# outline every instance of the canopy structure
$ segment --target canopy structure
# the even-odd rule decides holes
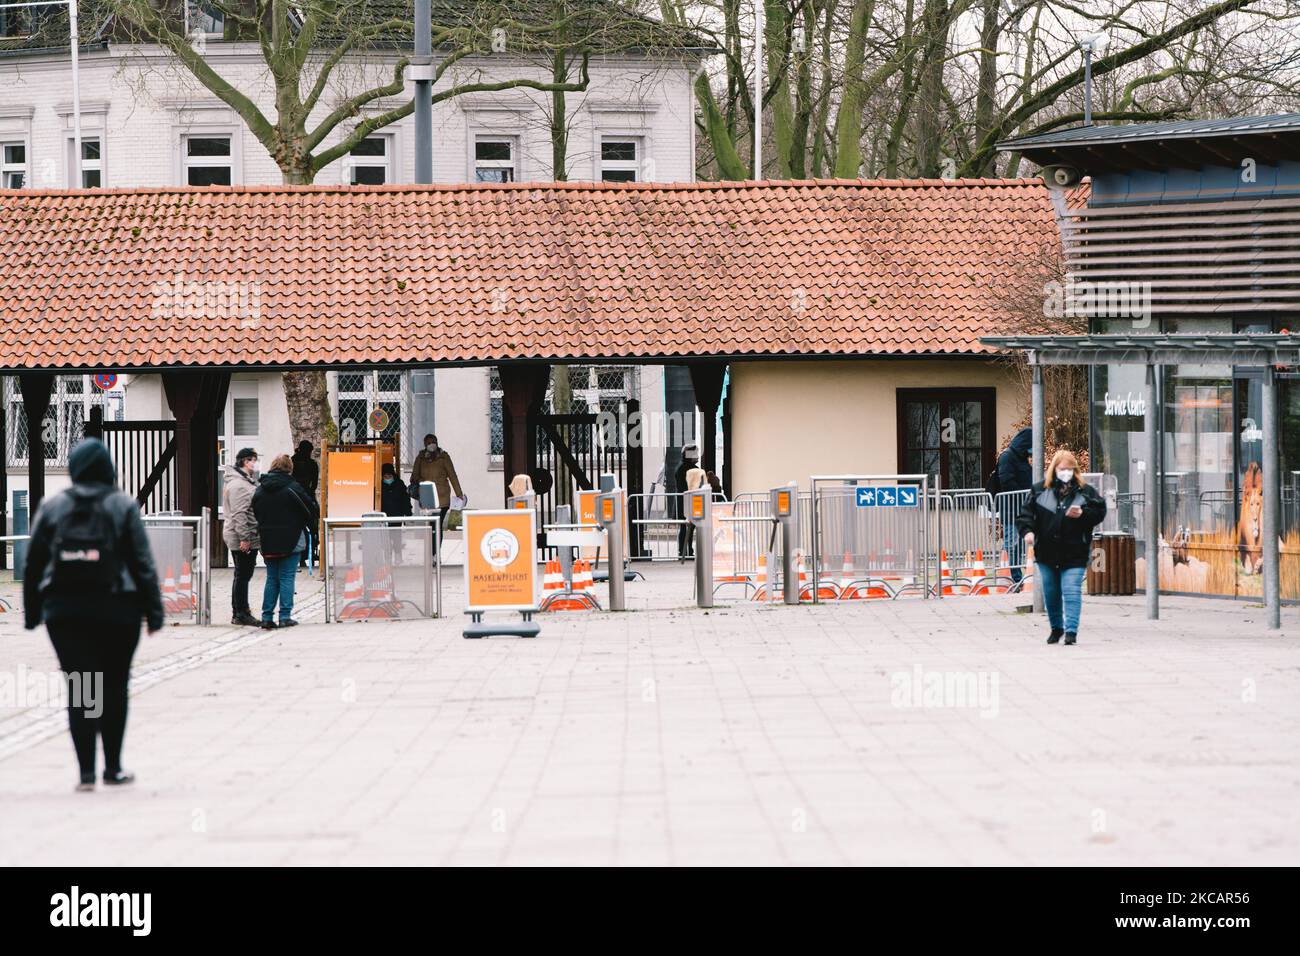
[[[1147,559],[1145,589],[1148,619],[1159,617],[1159,551],[1160,543],[1159,488],[1158,401],[1155,368],[1161,365],[1188,364],[1224,364],[1263,368],[1262,449],[1263,510],[1262,517],[1263,587],[1268,627],[1280,629],[1280,550],[1281,510],[1278,436],[1279,424],[1276,381],[1278,367],[1300,366],[1300,334],[1192,334],[1119,334],[1060,336],[991,336],[980,339],[984,344],[1004,350],[1023,351],[1032,369],[1032,417],[1035,481],[1042,478],[1045,420],[1042,369],[1045,365],[1137,364],[1146,366],[1144,422],[1145,451],[1144,488],[1144,534]]]
[[[997,145],[1002,152],[1018,152],[1039,165],[1072,165],[1096,174],[1133,170],[1195,169],[1215,165],[1236,167],[1247,157],[1262,163],[1279,163],[1300,155],[1300,114],[1289,114],[1112,126],[1108,125],[1085,126],[1003,141]]]

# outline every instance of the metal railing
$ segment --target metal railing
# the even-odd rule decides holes
[[[326,518],[322,555],[325,584],[326,621],[414,619],[442,617],[441,525],[437,515],[392,517],[377,513],[355,518]]]
[[[211,624],[211,532],[212,526],[210,510],[205,507],[198,516],[186,516],[179,512],[161,512],[142,516],[159,580],[165,618],[190,618],[194,624]]]

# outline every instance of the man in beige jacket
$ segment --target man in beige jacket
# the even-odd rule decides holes
[[[438,496],[440,525],[445,525],[446,516],[451,506],[452,490],[458,498],[465,498],[454,464],[449,454],[439,447],[436,435],[429,434],[424,437],[424,448],[416,457],[412,467],[409,494],[418,500],[420,482],[430,481],[435,484]]]

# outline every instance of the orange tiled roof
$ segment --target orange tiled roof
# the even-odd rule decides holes
[[[987,351],[977,340],[998,308],[992,289],[1026,256],[1059,239],[1048,194],[1039,180],[902,180],[659,185],[543,184],[442,186],[181,188],[0,193],[0,368],[136,369],[180,365],[292,366],[347,363],[484,362],[501,359],[807,355],[966,354]]]

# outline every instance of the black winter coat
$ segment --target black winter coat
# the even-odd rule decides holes
[[[381,508],[386,515],[393,517],[411,516],[412,512],[411,501],[407,485],[399,478],[395,478],[391,484],[384,482],[381,486]]]
[[[141,617],[146,618],[150,631],[163,627],[164,619],[163,603],[151,549],[136,500],[117,488],[115,470],[106,447],[96,440],[85,440],[75,447],[69,458],[69,473],[74,486],[42,501],[36,515],[27,552],[23,581],[25,625],[30,630],[43,621],[110,621],[138,628]],[[101,498],[100,505],[116,532],[115,552],[122,567],[120,587],[113,593],[68,595],[49,592],[54,566],[52,548],[59,525],[71,514],[78,498]]]
[[[1061,569],[1086,567],[1090,560],[1092,530],[1104,519],[1107,509],[1104,501],[1091,485],[1073,483],[1068,488],[1057,481],[1048,489],[1040,482],[1031,487],[1029,496],[1016,520],[1016,527],[1022,537],[1032,531],[1035,536],[1034,549],[1036,561]],[[1081,505],[1082,513],[1078,518],[1066,518],[1066,512],[1075,503]]]
[[[269,558],[282,557],[293,553],[298,549],[300,538],[307,529],[316,527],[319,521],[319,509],[316,502],[289,473],[272,471],[262,476],[253,498],[253,509],[258,525],[262,553]]]
[[[1030,488],[1033,483],[1031,465],[1029,456],[1032,446],[1032,429],[1027,428],[1022,430],[1010,441],[1008,448],[998,457],[997,468],[1000,492],[1022,491]]]

